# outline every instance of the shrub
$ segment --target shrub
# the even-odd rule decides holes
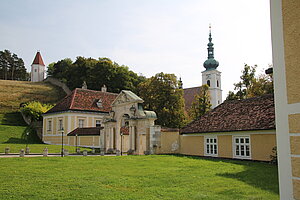
[[[34,121],[38,121],[42,120],[42,114],[46,112],[52,108],[53,106],[54,105],[47,104],[43,104],[37,101],[33,101],[28,103],[23,107],[21,109],[21,113],[22,111],[24,115],[31,118],[33,122]]]

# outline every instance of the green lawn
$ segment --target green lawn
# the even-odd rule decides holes
[[[215,200],[250,199],[279,199],[278,190],[278,186],[277,167],[271,164],[242,161],[224,160],[177,156],[159,156],[134,156],[112,157],[65,157],[7,158],[0,158],[0,180],[1,184],[0,189],[0,195],[1,199],[103,199],[107,200],[124,199],[177,199],[181,200],[186,199],[211,199]]]
[[[21,149],[25,149],[27,142],[29,143],[30,153],[38,153],[42,154],[44,148],[47,147],[49,153],[61,153],[61,145],[51,145],[43,144],[37,136],[33,134],[29,135],[28,139],[27,141],[26,133],[28,128],[23,120],[19,112],[10,113],[0,114],[0,153],[4,153],[6,147],[10,147],[10,153],[19,153]],[[75,147],[65,146],[65,149],[69,149],[69,153],[75,153]],[[84,149],[91,150],[86,148],[81,148],[82,150]]]

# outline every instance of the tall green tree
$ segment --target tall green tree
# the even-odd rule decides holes
[[[235,88],[234,87],[234,91],[229,91],[229,93],[226,99],[228,100],[237,99],[244,99],[262,95],[266,94],[270,94],[274,93],[273,84],[273,80],[272,75],[268,75],[262,74],[257,77],[256,74],[256,70],[257,66],[250,66],[246,64],[245,64],[244,68],[240,77],[241,80],[237,83],[234,84]]]
[[[145,101],[144,104],[145,109],[154,110],[157,114],[158,118],[156,122],[158,124],[165,127],[182,127],[185,123],[186,118],[184,114],[184,107],[183,90],[179,88],[179,82],[174,74],[165,74],[161,72],[150,78],[149,78],[144,82],[140,83],[138,87],[139,91],[139,96]]]
[[[24,63],[24,61],[15,54],[13,52],[13,54],[8,50],[3,50],[5,51],[0,51],[0,79],[9,80],[26,80],[28,77],[29,76],[26,70]]]
[[[137,85],[141,82],[145,80],[145,77],[138,75],[132,71],[130,71],[128,67],[124,65],[120,66],[108,58],[101,58],[97,59],[91,58],[77,57],[74,63],[69,59],[64,59],[48,66],[48,75],[58,79],[64,82],[72,89],[79,87],[81,87],[83,82],[86,81],[88,88],[95,90],[100,90],[103,85],[107,85],[108,91],[117,93],[124,89],[134,91],[132,92],[137,92]]]
[[[197,119],[201,116],[208,112],[211,108],[210,98],[209,91],[209,86],[207,85],[202,85],[200,88],[200,93],[195,96],[194,100],[190,109],[188,112],[190,119],[193,120]]]

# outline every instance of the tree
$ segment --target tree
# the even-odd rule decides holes
[[[139,84],[138,88],[139,92],[139,96],[145,101],[144,104],[145,109],[154,110],[157,114],[158,118],[156,123],[162,126],[169,127],[178,127],[178,128],[182,127],[185,123],[184,107],[183,90],[179,88],[179,82],[174,74],[165,74],[161,72],[152,77],[147,79],[146,81]]]
[[[120,66],[115,62],[112,61],[108,58],[101,58],[97,59],[91,58],[77,57],[74,63],[69,59],[64,59],[55,63],[49,65],[48,70],[48,75],[58,79],[66,83],[70,89],[73,89],[81,86],[85,80],[89,89],[100,90],[103,85],[107,85],[108,91],[117,93],[123,90],[130,90],[137,93],[137,85],[141,82],[145,80],[145,77],[137,75],[135,72],[130,71],[128,67],[124,65]]]
[[[244,99],[262,95],[267,94],[271,94],[274,92],[273,85],[273,80],[272,75],[267,75],[263,74],[256,77],[255,72],[256,74],[256,65],[253,67],[246,64],[245,64],[244,68],[240,77],[241,81],[237,83],[234,84],[235,88],[233,89],[237,92],[229,91],[228,95],[226,99],[228,100],[237,99]]]
[[[200,88],[200,94],[195,95],[194,100],[190,109],[188,112],[189,113],[189,117],[193,120],[197,119],[201,116],[208,112],[211,108],[210,98],[209,91],[209,86],[207,85],[202,85]]]
[[[15,54],[13,54],[8,50],[3,50],[5,51],[0,51],[0,79],[9,80],[25,80],[28,78],[28,74],[26,71],[25,64],[24,66],[24,61]]]

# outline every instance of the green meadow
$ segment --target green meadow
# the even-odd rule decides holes
[[[268,200],[279,199],[278,188],[277,166],[271,165],[267,163],[262,163],[247,161],[208,159],[194,157],[153,155],[154,156],[108,156],[102,157],[98,156],[76,157],[46,157],[24,158],[0,158],[0,169],[2,173],[0,175],[0,195],[1,199],[103,199],[107,200],[126,199],[168,199],[172,200],[176,199],[180,200],[187,199],[224,200],[241,199],[264,199]]]

